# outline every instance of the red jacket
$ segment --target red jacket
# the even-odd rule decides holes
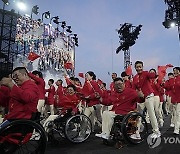
[[[164,102],[164,97],[165,91],[163,86],[161,85],[160,84],[159,91],[160,102]]]
[[[154,92],[154,96],[160,96],[160,90],[159,92],[160,88],[160,85],[156,79],[150,79],[150,81],[152,88]]]
[[[55,92],[55,87],[53,85],[48,89],[46,89],[46,92],[48,92],[47,102],[48,100],[47,104],[52,105],[54,104],[55,98],[54,100]]]
[[[102,91],[99,86],[97,82],[94,80],[90,81],[91,82],[87,81],[84,83],[87,84],[87,88],[82,88],[84,89],[83,92],[84,95],[89,97],[89,101],[87,105],[90,107],[99,103],[99,98],[98,100],[95,96],[95,93],[99,93],[100,96],[102,96]]]
[[[169,81],[171,79],[169,79],[167,80],[166,80],[164,85],[162,86],[164,87],[166,91],[165,92],[166,95],[171,97],[172,96],[171,87],[172,85],[171,86]],[[171,85],[172,83],[173,83],[172,81]]]
[[[39,90],[39,99],[45,99],[45,83],[44,79],[36,77],[34,74],[30,73],[28,73],[29,77],[33,79],[37,85]]]
[[[58,107],[60,102],[59,103],[60,98],[64,95],[65,88],[61,85],[59,85],[55,93],[56,94],[56,98],[55,103],[54,105]]]
[[[105,105],[113,105],[112,111],[115,111],[116,114],[126,115],[127,114],[131,111],[134,111],[135,110],[137,106],[137,102],[139,102],[139,98],[137,93],[136,90],[135,90],[131,88],[125,88],[121,93],[113,92],[109,97],[105,98],[104,98],[102,103]]]
[[[177,76],[173,78],[170,79],[169,82],[171,93],[172,97],[171,95],[172,101],[172,103],[180,103],[180,75],[178,76]]]
[[[149,94],[150,94],[154,92],[152,88],[150,83],[150,79],[155,78],[155,73],[150,73],[147,71],[143,71],[142,73],[138,74],[135,75],[133,79],[133,88],[137,90],[142,90],[143,93],[146,98]]]
[[[130,80],[126,80],[125,83],[125,87],[128,88],[132,88],[132,82]]]
[[[79,103],[80,99],[79,101],[79,98],[76,94],[72,95],[66,94],[68,95],[64,95],[60,98],[60,102],[59,106],[64,108],[62,109],[64,110],[69,109],[73,109],[72,110],[76,108]]]
[[[9,111],[7,115],[6,114],[5,119],[30,119],[32,115],[32,113],[37,112],[37,106],[39,98],[39,93],[37,85],[33,82],[33,81],[30,80],[26,81],[19,87],[15,85],[13,87],[11,90],[10,95],[9,107]]]
[[[4,86],[0,86],[0,106],[7,108],[8,108],[9,101],[10,97],[9,98],[10,94],[10,89],[8,87]]]
[[[110,87],[111,92],[114,92],[115,91],[114,86],[114,82],[111,82]]]

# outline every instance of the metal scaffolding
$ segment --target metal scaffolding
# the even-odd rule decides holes
[[[15,45],[16,29],[18,14],[14,13],[13,11],[9,11],[0,9],[0,68],[1,72],[7,71],[9,70],[10,72],[13,68],[13,60],[15,53]]]

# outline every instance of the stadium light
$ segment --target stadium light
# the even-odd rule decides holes
[[[25,3],[21,0],[16,3],[16,4],[19,9],[23,11],[27,10],[25,9],[27,8]]]
[[[71,26],[65,26],[68,28],[65,30],[69,33],[72,33]]]
[[[33,13],[37,15],[39,14],[39,11],[38,13],[39,9],[38,5],[36,5],[32,7],[31,14],[31,18],[32,20],[32,15]]]
[[[2,0],[5,5],[9,5],[9,0]]]
[[[47,19],[51,18],[50,17],[50,12],[48,10],[46,13],[45,11],[42,15],[42,17],[41,21],[43,22],[43,17],[45,17]]]
[[[59,22],[59,17],[58,16],[53,17],[50,19],[50,25],[52,21],[52,19],[55,24],[58,24],[61,23]],[[54,19],[54,20],[53,19]]]
[[[180,0],[164,0],[168,7],[166,11],[165,9],[165,19],[163,23],[162,21],[163,26],[168,29],[176,26],[178,27],[178,32],[179,40],[180,42]]]

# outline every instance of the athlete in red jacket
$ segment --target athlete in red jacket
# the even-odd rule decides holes
[[[5,123],[9,123],[9,121],[16,119],[30,119],[32,118],[32,114],[37,112],[37,107],[39,96],[39,92],[37,86],[29,77],[26,68],[22,67],[18,67],[14,69],[12,75],[12,79],[10,78],[4,78],[1,80],[1,84],[10,88],[11,90],[10,94],[9,107],[9,111],[7,115],[6,114],[5,119],[6,121],[2,125],[6,124]],[[17,85],[14,84],[12,80],[13,79]]]
[[[54,84],[53,86],[54,80],[53,79],[49,79],[48,83],[49,87],[49,89],[46,89],[46,92],[48,92],[48,95],[46,105],[46,112],[47,110],[47,105],[49,105],[50,109],[51,116],[52,115],[54,115],[54,109],[55,95],[55,89]]]
[[[135,110],[137,106],[137,102],[140,102],[140,98],[138,97],[143,97],[142,92],[139,92],[139,93],[135,90],[131,88],[125,88],[125,86],[124,82],[122,78],[117,78],[114,80],[115,86],[115,90],[111,95],[106,98],[102,98],[100,99],[103,104],[108,105],[113,105],[113,108],[109,111],[104,111],[102,117],[102,133],[100,134],[96,134],[97,137],[101,137],[105,139],[108,139],[110,135],[110,133],[113,123],[114,120],[113,120],[116,116],[117,115],[125,115],[129,113],[130,111],[134,111]]]
[[[133,79],[133,88],[138,91],[141,91],[144,95],[145,101],[144,105],[146,106],[149,116],[153,130],[153,134],[150,136],[153,138],[157,138],[161,136],[161,134],[158,127],[157,119],[155,115],[154,106],[154,92],[152,88],[150,83],[150,79],[155,78],[156,74],[154,73],[150,73],[147,71],[143,71],[143,62],[141,61],[136,61],[135,64],[135,68],[137,72]]]
[[[41,112],[42,115],[43,113],[43,109],[45,102],[45,81],[44,81],[42,73],[39,71],[35,71],[37,70],[33,71],[32,73],[29,72],[28,74],[30,78],[34,80],[37,85],[39,92],[39,97],[38,104],[37,108],[39,112]]]

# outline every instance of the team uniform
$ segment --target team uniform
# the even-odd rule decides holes
[[[157,121],[155,114],[154,107],[154,95],[153,91],[154,92],[152,88],[150,83],[150,79],[155,78],[155,73],[150,73],[147,71],[142,71],[142,73],[139,73],[134,76],[133,81],[133,88],[139,91],[142,91],[144,95],[145,101],[144,105],[146,106],[149,116],[153,130],[153,132],[159,135],[160,135],[160,134]]]
[[[108,139],[111,131],[112,126],[114,122],[114,118],[118,115],[125,115],[129,113],[131,111],[135,111],[137,107],[137,102],[140,102],[140,100],[137,93],[134,89],[129,88],[125,88],[122,92],[118,93],[119,92],[113,92],[112,94],[105,98],[103,98],[102,103],[105,105],[113,105],[112,109],[109,111],[104,111],[102,117],[102,133],[100,134],[96,134],[97,137],[103,137],[103,138]],[[102,136],[104,135],[104,137]]]
[[[29,77],[33,79],[37,85],[39,92],[39,99],[37,108],[39,112],[41,112],[42,115],[44,105],[45,103],[45,83],[44,79],[36,77],[34,74],[30,73],[28,73]]]

